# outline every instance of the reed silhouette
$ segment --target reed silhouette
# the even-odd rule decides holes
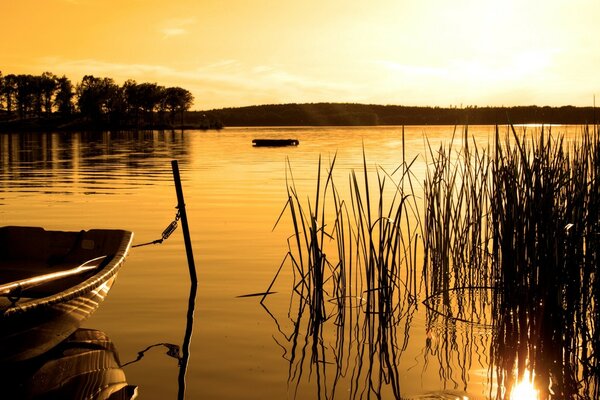
[[[598,208],[599,137],[597,126],[582,128],[581,136],[569,142],[560,135],[553,135],[549,127],[529,134],[525,129],[519,133],[513,126],[502,140],[497,128],[493,149],[479,150],[470,148],[466,129],[461,149],[453,156],[452,146],[431,153],[433,161],[426,180],[426,216],[425,229],[427,300],[432,308],[448,318],[477,322],[481,317],[479,310],[491,309],[491,326],[493,335],[490,352],[490,398],[507,399],[512,387],[527,376],[533,376],[542,399],[597,398],[599,394],[597,329],[600,320],[597,309],[599,289],[598,272],[598,239],[600,230]],[[461,293],[459,300],[452,301],[451,294]]]
[[[352,172],[350,176],[350,204],[343,199],[334,181],[335,156],[325,174],[319,159],[316,192],[313,202],[302,203],[294,182],[291,167],[288,168],[288,201],[284,210],[288,209],[294,230],[289,242],[289,250],[275,279],[285,264],[291,265],[293,276],[290,305],[291,333],[286,333],[276,317],[275,320],[282,337],[278,342],[285,351],[286,359],[289,363],[289,380],[297,392],[306,369],[317,378],[317,398],[334,398],[340,382],[347,386],[350,398],[379,397],[386,393],[400,399],[400,378],[398,370],[401,355],[407,344],[412,316],[417,306],[417,280],[415,272],[420,230],[415,199],[411,191],[410,164],[404,163],[392,174],[376,168],[377,192],[370,187],[368,167],[364,156],[362,175]],[[265,292],[270,292],[273,282]]]
[[[294,231],[289,240],[289,251],[263,298],[262,305],[283,267],[290,263],[293,277],[290,305],[294,305],[291,334],[275,319],[283,340],[278,341],[290,363],[289,378],[298,391],[307,361],[310,375],[316,374],[318,398],[334,398],[338,382],[350,380],[349,398],[400,396],[399,362],[408,338],[413,315],[421,299],[427,310],[427,333],[423,353],[425,369],[433,355],[440,365],[439,376],[444,384],[466,392],[469,382],[468,371],[477,366],[488,369],[489,398],[508,399],[515,384],[531,376],[542,399],[597,399],[600,395],[599,367],[600,285],[598,254],[600,234],[599,200],[600,140],[599,127],[582,127],[581,135],[568,140],[546,128],[528,132],[509,126],[503,138],[498,127],[492,143],[481,147],[469,138],[467,127],[460,135],[455,131],[450,143],[435,149],[429,145],[422,203],[418,203],[411,168],[415,160],[406,163],[403,153],[401,166],[391,175],[380,169],[370,173],[363,153],[363,173],[350,173],[350,202],[343,199],[334,181],[335,157],[323,177],[319,159],[316,197],[304,205],[295,186],[290,166],[287,170],[289,199],[282,215],[288,208]],[[416,259],[423,251],[423,265]]]
[[[514,379],[521,379],[527,370],[532,371],[543,398],[598,398],[600,385],[598,379],[598,297],[600,286],[598,275],[598,251],[600,224],[598,211],[600,159],[598,128],[587,127],[577,141],[566,143],[563,137],[554,137],[550,129],[542,129],[536,137],[518,133],[513,129],[512,141],[501,144],[497,135],[494,165],[494,195],[492,199],[492,212],[494,225],[494,266],[496,270],[497,294],[494,300],[495,336],[492,352],[495,363],[499,371],[498,378],[509,389]]]

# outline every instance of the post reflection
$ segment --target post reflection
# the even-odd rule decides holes
[[[137,356],[135,359],[122,364],[123,367],[139,362],[143,359],[147,352],[155,348],[161,348],[166,351],[166,355],[177,360],[178,370],[178,391],[177,398],[181,400],[185,399],[186,387],[186,375],[191,353],[190,350],[191,346],[191,342],[194,326],[194,319],[196,299],[197,289],[197,283],[191,283],[188,301],[188,307],[186,317],[186,323],[183,344],[180,346],[176,344],[164,342],[157,343],[150,345],[138,352]]]
[[[92,329],[78,329],[69,338],[47,353],[34,359],[25,362],[0,366],[0,380],[2,384],[2,398],[29,399],[36,398],[118,400],[133,399],[137,397],[137,387],[128,384],[120,362],[116,347],[104,332]]]

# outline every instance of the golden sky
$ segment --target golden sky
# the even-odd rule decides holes
[[[290,102],[350,102],[384,104],[447,106],[488,105],[563,105],[592,106],[595,95],[600,95],[600,0],[230,0],[0,0],[0,70],[4,74],[52,72],[78,82],[84,74],[114,78],[119,85],[127,79],[183,87],[191,91],[196,99],[193,110]]]

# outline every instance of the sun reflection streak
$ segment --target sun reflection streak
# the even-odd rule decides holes
[[[539,391],[534,387],[533,380],[529,372],[526,372],[521,381],[516,384],[512,389],[509,398],[511,400],[539,400]]]

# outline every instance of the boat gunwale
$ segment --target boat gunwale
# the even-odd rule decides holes
[[[124,262],[133,240],[133,232],[125,230],[111,230],[123,233],[123,237],[117,250],[112,257],[110,261],[93,275],[74,286],[54,294],[29,301],[23,304],[11,306],[0,312],[0,322],[8,319],[14,316],[37,309],[41,309],[52,306],[56,304],[63,303],[79,297],[96,289],[106,282],[112,277],[116,275]],[[93,229],[100,231],[104,230],[108,231],[111,229]]]

